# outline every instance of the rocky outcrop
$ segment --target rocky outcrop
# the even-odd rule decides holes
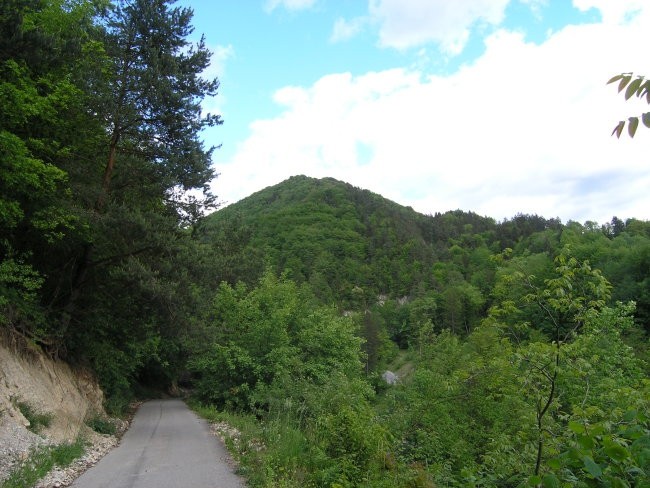
[[[81,369],[74,369],[62,361],[54,361],[37,349],[26,344],[12,344],[5,339],[0,339],[0,480],[6,477],[10,469],[19,461],[26,458],[32,448],[40,444],[56,444],[75,441],[80,435],[92,436],[90,429],[83,423],[86,419],[95,415],[103,415],[103,393],[90,373]],[[50,420],[49,425],[37,434],[29,430],[30,423],[18,407],[19,403],[26,404],[36,412],[47,415]]]

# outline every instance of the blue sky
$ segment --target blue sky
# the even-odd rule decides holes
[[[182,0],[178,4],[193,7],[196,35],[203,34],[214,55],[208,75],[220,77],[220,95],[204,104],[207,110],[223,114],[224,125],[204,132],[206,145],[223,145],[214,154],[214,165],[220,175],[213,183],[213,191],[228,204],[296,174],[333,177],[376,192],[426,214],[459,208],[501,219],[523,212],[569,220],[606,222],[613,216],[650,219],[650,131],[640,131],[634,139],[609,137],[616,121],[648,109],[637,101],[625,102],[613,86],[604,86],[609,77],[625,70],[649,74],[646,46],[650,45],[650,7],[642,0],[233,0]]]

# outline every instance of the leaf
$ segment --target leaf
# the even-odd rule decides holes
[[[561,484],[560,485],[560,480],[553,474],[546,474],[542,479],[542,485],[546,488],[560,488]]]
[[[552,458],[547,461],[547,463],[548,467],[554,470],[558,470],[561,468],[562,464],[559,458]]]
[[[625,75],[621,74],[618,74],[620,75],[617,75],[608,80],[606,84],[610,84],[615,82],[619,80]]]
[[[628,133],[631,138],[633,138],[635,134],[638,127],[639,121],[638,117],[630,117],[628,120]]]
[[[631,74],[627,75],[624,75],[621,79],[618,88],[618,92],[620,93],[627,85],[630,82],[631,78]]]
[[[637,92],[637,96],[640,98],[646,97],[646,99],[650,104],[650,80],[646,80],[641,86]]]
[[[612,132],[611,136],[612,135],[616,134],[617,138],[620,138],[622,132],[624,127],[625,123],[624,121],[619,121],[619,122]]]
[[[650,128],[650,112],[645,112],[647,113],[642,114],[642,121],[645,126],[645,127]]]
[[[629,483],[625,480],[618,477],[615,477],[610,479],[610,481],[612,488],[630,488],[630,487]]]
[[[573,432],[577,434],[583,434],[585,431],[585,427],[582,423],[575,421],[571,420],[568,424],[568,428]]]
[[[650,436],[646,435],[638,438],[632,443],[631,448],[632,454],[635,460],[638,464],[642,466],[650,462]]]
[[[594,442],[592,438],[588,435],[579,435],[578,438],[578,442],[581,447],[586,450],[593,449],[594,445]]]
[[[637,412],[636,410],[630,410],[626,412],[623,417],[623,421],[628,422],[630,422],[636,418]]]
[[[536,475],[533,475],[529,477],[527,483],[528,486],[534,487],[538,485],[542,482],[542,478],[540,476]]]
[[[625,99],[628,100],[636,93],[640,86],[643,81],[643,77],[639,77],[630,83],[626,90],[625,95]]]
[[[627,450],[623,446],[613,443],[604,447],[604,451],[610,458],[616,461],[621,461],[627,458],[629,454]]]
[[[592,425],[591,425],[589,430],[591,435],[594,436],[602,435],[606,432],[605,426],[601,423],[596,423]]]
[[[588,473],[595,478],[599,478],[602,474],[602,470],[599,464],[594,461],[592,457],[588,456],[583,456],[583,462],[584,466]]]

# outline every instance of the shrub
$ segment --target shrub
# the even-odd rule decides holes
[[[87,425],[96,432],[100,434],[114,435],[116,432],[116,427],[114,423],[110,419],[100,416],[95,416],[86,420],[86,425]]]

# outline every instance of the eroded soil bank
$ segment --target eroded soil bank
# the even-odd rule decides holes
[[[28,457],[30,450],[39,445],[73,442],[81,435],[93,443],[98,442],[98,436],[85,424],[86,420],[98,415],[105,415],[102,405],[103,394],[97,383],[89,372],[81,369],[74,369],[64,362],[53,360],[34,347],[30,347],[23,341],[10,340],[1,336],[0,341],[0,481],[6,478],[11,470],[21,461]],[[45,416],[47,425],[36,433],[29,429],[30,422],[23,413],[26,406],[34,412]]]

